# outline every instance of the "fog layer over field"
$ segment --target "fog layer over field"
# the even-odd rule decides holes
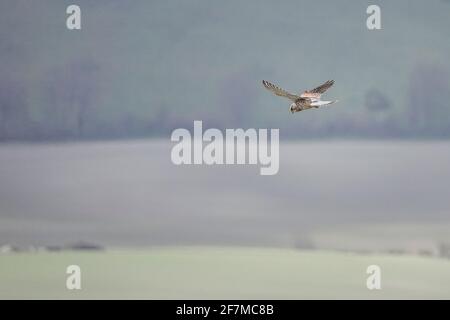
[[[62,244],[79,240],[92,241],[106,245],[219,244],[242,245],[307,246],[323,242],[317,235],[341,230],[345,225],[345,237],[359,237],[356,244],[368,237],[374,242],[384,243],[386,232],[408,244],[423,241],[431,243],[450,233],[450,203],[448,185],[450,178],[450,143],[446,142],[317,142],[283,143],[280,148],[280,170],[276,176],[261,176],[257,165],[174,166],[170,159],[171,144],[165,141],[137,140],[124,142],[102,142],[0,146],[0,243],[29,244]],[[375,229],[365,232],[360,226],[369,225]],[[422,231],[428,226],[437,226],[427,232]],[[354,239],[342,244],[355,244]]]

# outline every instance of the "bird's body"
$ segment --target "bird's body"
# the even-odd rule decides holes
[[[292,113],[301,111],[313,108],[318,108],[321,106],[328,105],[337,102],[337,100],[327,101],[321,100],[321,95],[334,84],[333,80],[325,82],[325,83],[309,91],[305,91],[299,95],[292,94],[282,89],[267,81],[263,80],[263,84],[265,88],[271,91],[278,96],[285,97],[289,99],[294,102],[290,106],[290,110]]]

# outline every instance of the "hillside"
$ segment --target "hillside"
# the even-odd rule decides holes
[[[315,251],[300,251],[280,249],[214,247],[185,247],[181,248],[156,248],[148,250],[118,250],[96,253],[74,252],[0,255],[0,299],[22,298],[43,299],[59,298],[70,299],[188,299],[307,299],[311,298],[332,299],[412,299],[424,298],[446,299],[450,298],[448,283],[450,283],[450,261],[409,256],[360,255]],[[67,265],[77,264],[81,267],[82,287],[80,291],[69,291],[65,287]],[[381,267],[381,290],[368,290],[366,286],[366,268],[374,263]]]

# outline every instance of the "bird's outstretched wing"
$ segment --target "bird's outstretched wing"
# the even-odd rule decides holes
[[[293,94],[290,93],[286,91],[267,81],[263,80],[262,82],[265,88],[273,92],[275,95],[285,97],[295,102],[297,100],[301,97],[300,96]]]
[[[329,80],[327,81],[321,85],[311,90],[305,92],[308,93],[322,94],[327,90],[334,84],[334,80]]]

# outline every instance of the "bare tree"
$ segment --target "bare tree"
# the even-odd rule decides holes
[[[23,87],[19,82],[15,81],[8,77],[0,78],[0,140],[23,138],[26,136],[28,118],[28,107],[26,101],[25,89]]]
[[[382,112],[387,110],[391,108],[391,103],[387,97],[386,95],[385,95],[377,89],[371,89],[365,93],[365,105],[369,111],[378,112]]]
[[[92,114],[94,105],[98,97],[99,66],[95,63],[89,60],[83,60],[71,63],[53,70],[49,75],[47,83],[46,94],[47,112],[49,119],[44,124],[50,131],[50,135],[58,137],[61,136],[76,136],[81,137],[85,134],[86,124],[89,118]]]
[[[409,126],[415,132],[419,134],[430,135],[441,135],[450,133],[450,85],[448,72],[443,68],[437,65],[429,64],[418,65],[413,71],[410,80],[408,96],[409,100],[408,113]]]

